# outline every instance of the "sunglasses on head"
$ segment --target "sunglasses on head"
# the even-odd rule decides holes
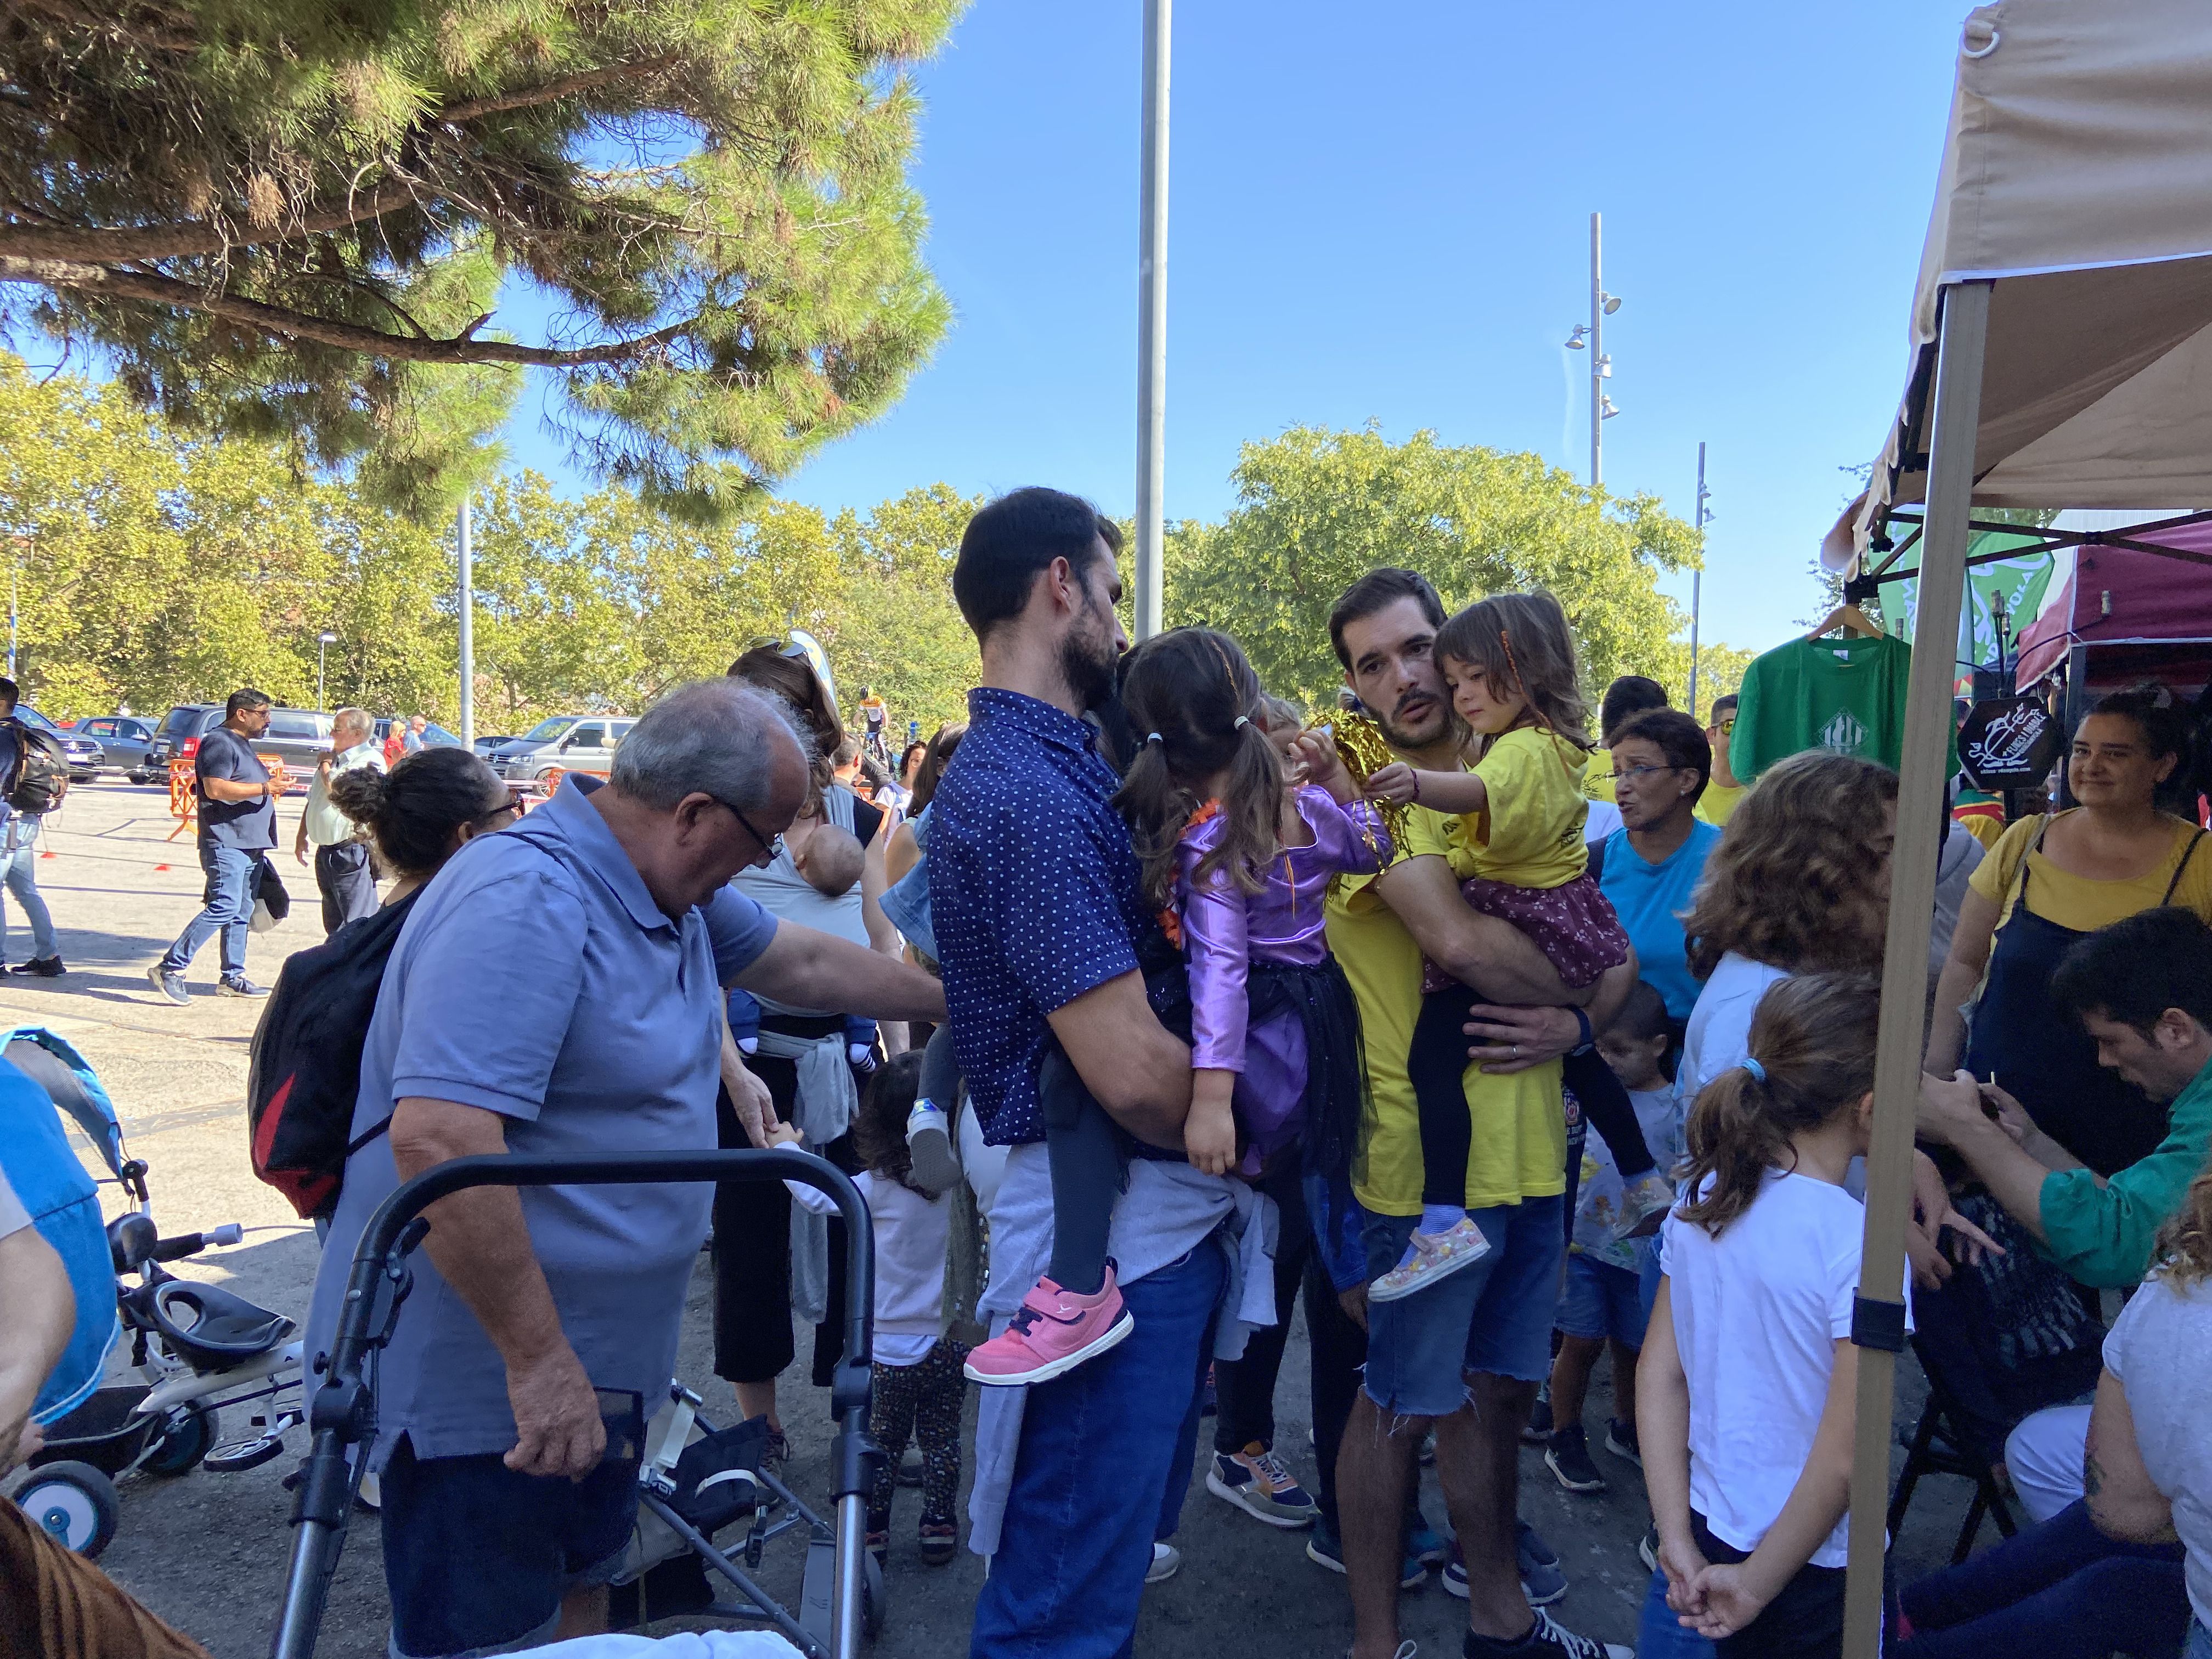
[[[775,635],[757,635],[747,641],[739,655],[749,654],[757,650],[766,649],[786,659],[805,659],[808,654],[804,646]]]

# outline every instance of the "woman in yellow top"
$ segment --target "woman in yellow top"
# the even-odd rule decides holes
[[[1963,1060],[1978,1079],[1991,1077],[2021,1102],[2040,1130],[2097,1173],[2108,1176],[2149,1154],[2166,1133],[2164,1110],[2098,1062],[2095,1047],[2078,1022],[2051,1005],[2047,988],[2059,957],[2081,936],[2165,903],[2185,906],[2212,923],[2212,850],[2198,848],[2203,831],[2154,805],[2154,791],[2179,766],[2187,737],[2179,716],[2158,704],[2155,692],[2130,691],[2103,697],[2080,725],[2069,758],[2069,780],[2078,809],[2026,818],[2008,828],[1972,878],[1937,990],[1926,1069],[1945,1076]],[[1968,1042],[1961,1009],[1980,984]]]
[[[1542,592],[1499,595],[1469,606],[1445,623],[1431,647],[1460,720],[1481,745],[1473,772],[1417,770],[1396,763],[1370,775],[1366,792],[1378,799],[1456,815],[1447,859],[1471,908],[1511,922],[1542,951],[1570,989],[1588,986],[1631,955],[1626,931],[1587,869],[1582,778],[1590,750],[1571,635],[1557,600]],[[1431,963],[1407,1062],[1419,1114],[1424,1167],[1423,1216],[1400,1264],[1370,1285],[1370,1301],[1395,1300],[1480,1258],[1488,1246],[1464,1206],[1464,1177],[1473,1122],[1463,1088],[1467,991]],[[1599,1060],[1592,1089],[1566,1077],[1637,1196],[1662,1208],[1670,1194],[1644,1143],[1631,1102]]]

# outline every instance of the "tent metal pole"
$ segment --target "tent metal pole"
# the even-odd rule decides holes
[[[1856,1435],[1851,1478],[1844,1654],[1850,1659],[1876,1659],[1880,1650],[1895,1355],[1903,1344],[1904,1234],[1910,1219],[1911,1164],[1921,1067],[1928,953],[1939,845],[1924,830],[1944,811],[1946,738],[1952,714],[1953,649],[1916,650],[1911,662],[1883,968],[1862,1267],[1852,1337],[1856,1347]],[[1916,635],[1923,642],[1955,641],[1962,595],[1991,285],[1975,282],[1944,289]]]

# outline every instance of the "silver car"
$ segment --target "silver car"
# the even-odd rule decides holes
[[[556,769],[603,773],[611,769],[616,747],[636,721],[633,718],[585,714],[550,717],[523,737],[501,744],[487,758],[502,779],[520,783],[540,781]]]

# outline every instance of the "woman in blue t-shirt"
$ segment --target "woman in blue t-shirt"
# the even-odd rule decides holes
[[[1606,839],[1597,865],[1601,888],[1614,908],[1636,950],[1641,976],[1659,992],[1679,1034],[1697,1000],[1700,982],[1689,970],[1682,921],[1711,854],[1723,831],[1693,817],[1693,809],[1710,781],[1711,744],[1693,718],[1676,709],[1648,710],[1623,723],[1608,738],[1616,799],[1624,827]]]

